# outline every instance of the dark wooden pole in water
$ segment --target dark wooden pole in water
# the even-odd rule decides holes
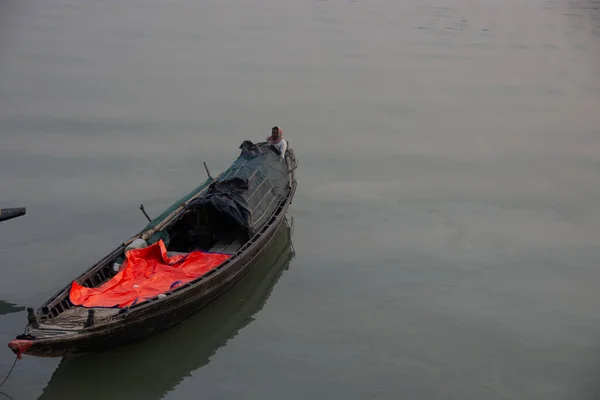
[[[3,208],[5,209],[0,209],[0,222],[5,221],[22,216],[26,214],[26,208]]]

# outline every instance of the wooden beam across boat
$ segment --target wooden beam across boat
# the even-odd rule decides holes
[[[26,208],[22,207],[20,208],[6,208],[0,209],[0,222],[8,220],[22,216],[26,214]]]

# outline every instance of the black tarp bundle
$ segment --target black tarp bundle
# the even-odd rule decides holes
[[[285,195],[289,185],[288,165],[275,148],[267,143],[260,143],[254,144],[249,141],[244,141],[240,147],[242,151],[237,160],[220,176],[218,180],[212,183],[207,193],[189,203],[188,208],[208,207],[226,215],[236,222],[239,227],[245,230],[251,235],[260,229],[267,221]]]

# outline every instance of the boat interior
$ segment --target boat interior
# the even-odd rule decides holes
[[[187,253],[196,250],[200,250],[210,252],[233,254],[239,250],[248,238],[247,232],[243,229],[228,215],[217,210],[212,206],[204,204],[204,205],[187,210],[174,224],[165,230],[169,238],[167,246],[168,254]]]
[[[164,229],[153,236],[155,241],[162,239],[165,243],[168,257],[191,252],[195,250],[234,255],[249,239],[246,231],[238,226],[232,218],[209,205],[188,209],[172,220]],[[74,305],[69,298],[69,284],[57,297],[42,308],[36,317],[32,310],[28,309],[30,321],[37,325],[39,329],[32,329],[31,334],[45,337],[66,334],[69,330],[78,331],[92,323],[96,324],[110,319],[124,310],[117,308],[94,308],[94,318],[93,322],[89,320],[89,308]],[[79,278],[78,282],[83,286],[90,288],[101,286],[117,274],[119,266],[123,263],[128,246],[122,245]],[[154,241],[148,240],[148,245]]]

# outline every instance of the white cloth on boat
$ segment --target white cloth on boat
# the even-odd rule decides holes
[[[270,141],[271,145],[273,145],[279,152],[282,158],[285,159],[285,155],[287,150],[287,144],[286,140],[282,138],[277,142],[275,143]]]

